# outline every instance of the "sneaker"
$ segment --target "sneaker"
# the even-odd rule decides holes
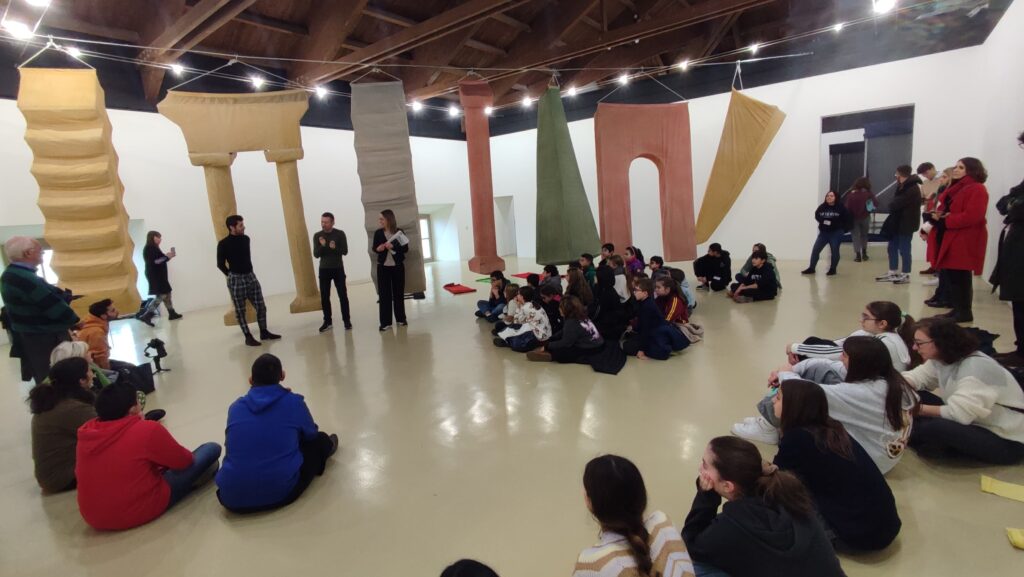
[[[166,411],[162,409],[157,409],[146,412],[144,416],[144,420],[153,421],[159,421],[163,419],[166,415]]]
[[[261,343],[254,338],[250,335],[246,335],[245,342],[246,346],[252,346],[254,347],[261,346]]]
[[[406,321],[399,321],[396,323],[400,326],[404,327],[408,326],[408,322]]]
[[[327,331],[332,329],[332,323],[328,321],[325,321],[320,327],[317,332],[323,333]]]
[[[276,340],[281,338],[281,336],[273,333],[267,330],[261,332],[261,340]]]
[[[893,280],[893,284],[910,284],[910,274],[904,273],[899,275]]]
[[[926,280],[921,283],[925,286],[935,286],[939,284],[939,281],[937,277],[933,277],[931,278]]]
[[[380,326],[379,329],[380,332],[384,332],[390,329],[391,329],[392,325],[382,325],[384,326]]]
[[[886,274],[879,276],[875,277],[876,282],[893,282],[900,276],[896,273],[892,272],[887,272]]]
[[[545,351],[529,351],[526,356],[529,361],[540,362],[549,362],[553,360],[551,354]]]
[[[815,269],[813,268],[808,268],[802,271],[801,270],[801,274],[806,275],[815,274]]]
[[[501,348],[508,347],[509,347],[508,343],[503,339],[496,337],[493,341],[494,345]]]
[[[485,317],[485,313],[479,310],[474,313],[477,318],[483,318]]]
[[[759,416],[752,422],[744,421],[733,425],[731,429],[731,433],[736,436],[752,441],[768,444],[778,445],[779,439],[779,434],[778,429],[771,424],[763,417]]]
[[[332,447],[327,457],[333,456],[336,452],[339,446],[339,438],[337,434],[330,434],[329,437],[332,443]]]

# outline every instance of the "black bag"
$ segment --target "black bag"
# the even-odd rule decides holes
[[[138,391],[148,394],[155,391],[152,364],[148,362],[139,365],[135,365],[126,362],[111,360],[111,369],[118,373],[118,382],[130,384]]]

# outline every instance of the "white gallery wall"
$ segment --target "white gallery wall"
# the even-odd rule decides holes
[[[943,168],[962,156],[978,156],[990,167],[989,268],[994,262],[1000,220],[994,209],[995,200],[1024,177],[1024,153],[1016,147],[1015,137],[1024,127],[1024,76],[1014,55],[1024,53],[1024,2],[1013,3],[985,45],[918,58],[749,89],[746,94],[782,108],[788,117],[750,182],[712,238],[743,256],[753,242],[762,241],[780,259],[806,259],[816,231],[812,213],[821,195],[821,117],[911,104],[915,105],[914,163],[930,161]],[[215,245],[225,230],[211,225],[202,169],[190,165],[180,129],[158,114],[111,110],[110,115],[129,217],[163,233],[166,244],[179,250],[170,272],[177,306],[184,311],[229,303],[222,276],[215,268]],[[320,212],[331,210],[351,242],[346,265],[350,282],[367,281],[369,272],[353,132],[303,127],[304,160],[298,163],[309,233],[318,229]],[[413,137],[411,143],[418,199],[424,213],[430,213],[438,260],[467,260],[473,255],[466,143]],[[253,240],[254,264],[267,295],[294,291],[274,166],[259,153],[241,153],[232,167],[238,204]],[[536,130],[491,139],[495,197],[509,197],[498,217],[503,226],[514,226],[514,235],[503,230],[502,248],[514,245],[519,256],[535,255],[536,221]],[[0,230],[12,234],[13,227],[43,224],[36,202],[38,188],[29,171],[33,157],[24,140],[25,123],[13,100],[0,100]],[[728,93],[690,100],[695,212],[699,208],[717,148],[729,98]],[[648,256],[661,251],[656,226],[640,227],[641,223],[658,223],[657,169],[641,159],[630,170],[635,241]],[[594,124],[592,119],[569,124],[583,181],[596,216],[597,198]],[[915,257],[923,258],[923,244],[916,240]],[[878,261],[884,248],[874,248]]]

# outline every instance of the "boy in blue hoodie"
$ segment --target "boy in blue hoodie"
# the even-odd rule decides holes
[[[262,354],[252,365],[249,393],[231,404],[227,421],[224,463],[217,475],[218,497],[222,505],[233,512],[246,513],[276,509],[292,503],[304,492],[314,477],[323,474],[327,461],[338,448],[338,435],[320,432],[302,396],[294,393],[280,384],[286,378],[280,359],[270,354]]]

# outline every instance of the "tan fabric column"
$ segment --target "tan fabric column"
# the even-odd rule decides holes
[[[299,148],[291,149],[266,151],[265,155],[267,162],[275,162],[277,171],[285,223],[296,291],[296,296],[290,304],[290,313],[297,313],[321,310],[320,296],[312,265],[313,260],[308,231],[305,221],[297,164],[297,160],[303,159],[303,150]]]

